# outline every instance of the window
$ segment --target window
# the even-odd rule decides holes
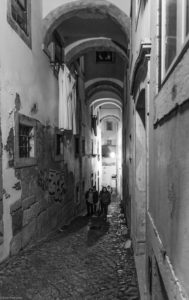
[[[12,0],[11,7],[12,16],[13,18],[22,30],[27,34],[27,1],[25,0]]]
[[[63,131],[62,133],[61,131],[57,129],[55,132],[55,147],[54,154],[55,152],[54,159],[56,161],[62,161],[64,158],[64,148],[63,137],[64,139],[63,135]]]
[[[112,131],[113,130],[113,126],[112,122],[108,121],[106,123],[106,130],[108,131]]]
[[[75,136],[75,156],[79,156],[80,149],[79,144],[79,136]]]
[[[24,124],[19,124],[19,157],[22,158],[27,158],[34,157],[34,128],[33,126],[29,126]]]
[[[8,10],[7,17],[8,21],[11,26],[18,34],[29,47],[31,47],[31,0],[8,0]]]
[[[161,3],[161,33],[161,77],[163,80],[172,63],[175,58],[178,54],[182,47],[189,32],[189,0],[168,0],[166,1],[162,0]]]
[[[176,54],[177,40],[177,0],[166,0],[168,1],[163,1],[163,7],[162,16],[164,25],[162,28],[162,40],[163,38],[162,45],[163,49],[162,49],[164,54],[162,58],[163,60],[163,72],[165,73],[168,69],[174,58]]]
[[[107,145],[112,145],[112,140],[107,140]]]
[[[35,165],[36,163],[36,120],[26,116],[25,115],[17,114],[15,120],[15,167],[22,167],[26,166]]]
[[[61,134],[57,134],[57,138],[56,153],[58,155],[62,155],[63,153],[63,136]]]
[[[186,28],[186,35],[188,35],[189,31],[189,0],[186,0],[186,12],[185,16],[186,20],[185,22]]]

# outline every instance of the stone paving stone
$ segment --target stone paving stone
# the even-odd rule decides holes
[[[45,240],[11,258],[0,266],[0,299],[3,298],[9,299],[13,298],[27,300],[96,300],[115,300],[119,299],[128,300],[139,300],[138,285],[132,249],[124,249],[125,241],[129,238],[126,234],[125,236],[124,225],[119,213],[119,203],[113,201],[109,208],[109,215],[107,223],[100,217],[96,218],[80,217],[75,220],[69,227],[54,232]]]

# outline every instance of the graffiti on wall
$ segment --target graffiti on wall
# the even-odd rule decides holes
[[[65,180],[64,171],[59,171],[50,169],[49,172],[49,184],[48,188],[49,192],[49,196],[52,200],[61,202],[63,200],[63,196],[65,191]]]

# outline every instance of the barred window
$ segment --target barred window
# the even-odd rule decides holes
[[[36,152],[36,131],[37,121],[34,119],[24,115],[17,113],[15,117],[15,159],[14,164],[15,162],[15,167],[22,167],[34,165],[37,163]]]
[[[34,130],[33,126],[28,126],[23,124],[19,124],[19,157],[22,158],[27,158],[34,157]]]

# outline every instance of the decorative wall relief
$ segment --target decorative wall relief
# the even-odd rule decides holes
[[[52,200],[61,202],[63,199],[63,195],[65,191],[65,180],[64,171],[59,171],[50,169],[49,172],[49,186],[48,188],[49,192],[49,196]]]

